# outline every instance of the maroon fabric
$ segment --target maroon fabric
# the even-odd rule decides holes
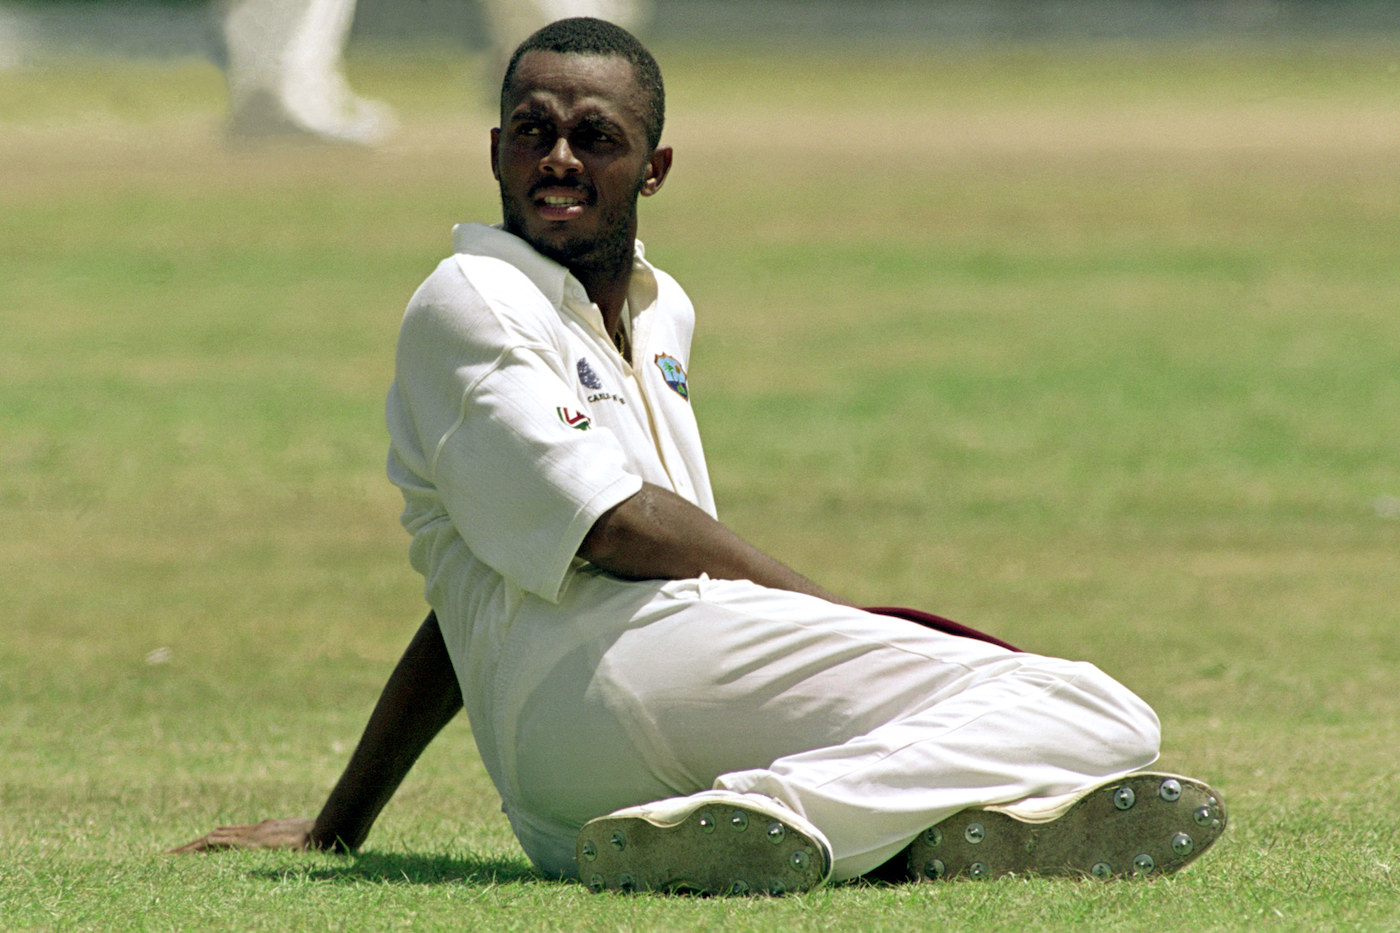
[[[980,640],[1017,652],[1022,650],[995,637],[944,617],[914,609],[899,607],[867,607],[864,611],[899,618],[952,635]]]

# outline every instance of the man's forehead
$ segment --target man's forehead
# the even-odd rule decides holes
[[[644,117],[643,96],[633,65],[623,57],[532,50],[524,54],[518,62],[508,90],[509,107],[512,112],[546,105],[567,106],[601,112],[625,113],[640,121]]]

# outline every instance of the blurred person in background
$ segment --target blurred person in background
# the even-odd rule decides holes
[[[227,58],[225,72],[230,98],[230,132],[237,137],[303,136],[334,142],[371,145],[391,135],[396,125],[392,110],[385,104],[355,95],[344,75],[342,58],[354,18],[356,0],[223,0],[215,5]],[[512,50],[525,38],[548,22],[587,14],[634,30],[645,19],[651,0],[480,0],[492,47],[490,84],[499,80]]]

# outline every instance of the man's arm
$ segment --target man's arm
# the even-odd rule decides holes
[[[268,848],[353,850],[362,844],[376,818],[426,746],[463,706],[461,692],[434,613],[429,613],[390,676],[348,764],[316,819],[296,818],[267,820],[256,824],[223,827],[171,851],[179,853],[229,848]]]
[[[745,579],[761,585],[803,593],[845,605],[845,602],[748,543],[691,502],[665,489],[645,482],[641,491],[601,515],[586,535],[578,553],[580,557],[617,576],[632,579],[679,579],[696,577],[703,573],[715,579]]]
[[[231,848],[268,848],[353,850],[363,843],[375,819],[426,746],[462,707],[461,693],[434,614],[430,612],[389,678],[350,762],[315,820],[296,817],[221,828],[172,851],[178,853]],[[845,602],[749,544],[687,500],[660,487],[645,483],[639,492],[602,515],[586,535],[578,555],[610,573],[633,579],[682,579],[706,574],[715,579],[746,579],[765,586],[808,594],[841,604]]]

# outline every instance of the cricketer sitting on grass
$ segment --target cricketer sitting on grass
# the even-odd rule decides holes
[[[1140,770],[1158,758],[1159,720],[1143,701],[1090,664],[1036,655],[849,605],[743,541],[717,521],[686,375],[694,310],[678,283],[649,263],[636,237],[638,197],[658,194],[672,165],[673,149],[660,145],[665,98],[654,58],[622,28],[585,18],[559,21],[535,33],[517,49],[501,87],[501,123],[489,143],[505,222],[456,227],[453,252],[413,295],[402,324],[388,405],[390,477],[403,491],[411,557],[433,609],[390,678],[358,748],[319,816],[218,829],[176,851],[242,846],[354,849],[431,737],[465,705],[479,751],[522,847],[541,872],[603,889],[778,893],[895,869],[916,878],[989,877],[1005,874],[1148,875],[1176,871],[1215,842],[1227,822],[1222,797],[1199,780]]]

